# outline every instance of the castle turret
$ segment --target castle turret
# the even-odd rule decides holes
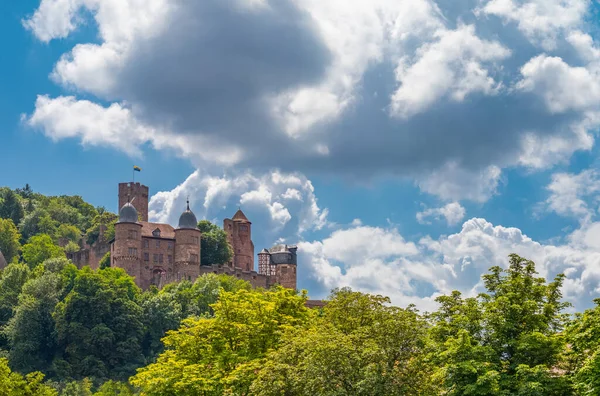
[[[233,250],[233,257],[230,265],[236,268],[240,268],[245,271],[250,271],[254,270],[254,245],[251,238],[251,223],[240,209],[235,214],[232,219],[224,219],[224,229],[227,234],[229,242]]]
[[[271,266],[270,254],[268,250],[267,249],[263,249],[259,254],[258,252],[258,258],[259,266],[258,273],[263,275],[270,276],[272,275]],[[274,272],[273,270],[273,274],[274,276]]]
[[[138,213],[135,207],[131,203],[127,202],[122,207],[119,213],[119,220],[115,225],[115,241],[111,247],[111,266],[122,268],[131,276],[139,280],[140,276],[141,262],[140,258],[142,247],[142,236],[141,234],[142,226],[138,221]]]
[[[174,280],[195,280],[199,275],[200,271],[201,245],[201,233],[197,226],[197,219],[193,212],[189,209],[189,200],[187,204],[187,209],[180,217],[178,227],[175,231],[175,257],[173,269],[173,276]]]
[[[119,183],[118,191],[119,203],[119,208],[121,208],[127,203],[133,204],[139,215],[139,220],[147,222],[148,220],[148,216],[149,188],[146,186],[139,183],[128,182],[130,183]]]
[[[271,283],[280,285],[287,288],[296,290],[297,284],[297,246],[279,245],[270,250],[270,256],[271,264],[274,268],[274,272],[271,273],[273,279]]]

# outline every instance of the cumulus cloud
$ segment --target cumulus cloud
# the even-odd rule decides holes
[[[574,217],[585,223],[590,221],[597,211],[598,200],[597,196],[600,189],[600,175],[594,170],[585,170],[578,174],[566,173],[557,173],[552,176],[552,182],[546,187],[551,194],[545,203],[548,209],[560,215]],[[589,207],[589,203],[594,203],[593,207]]]
[[[416,218],[419,223],[424,224],[430,224],[428,219],[431,218],[438,220],[443,217],[446,221],[449,226],[452,226],[457,224],[465,217],[466,211],[464,207],[460,203],[456,202],[451,202],[442,207],[436,208],[430,208],[416,214]]]
[[[587,11],[590,4],[590,0],[573,0],[559,1],[537,0],[488,0],[479,11],[489,15],[498,16],[506,22],[516,23],[520,31],[532,42],[540,45],[549,50],[554,49],[559,35],[569,31],[580,24]]]
[[[600,80],[596,74],[586,68],[569,66],[561,57],[551,57],[543,54],[533,58],[521,68],[523,79],[517,84],[517,88],[527,92],[535,92],[544,99],[545,104],[551,112],[559,113],[574,110],[584,111],[598,108],[598,101],[600,97]]]
[[[149,205],[149,217],[155,221],[175,224],[183,209],[189,195],[192,207],[198,217],[216,221],[219,225],[223,218],[231,217],[239,205],[249,218],[259,224],[262,239],[290,238],[290,242],[296,242],[300,234],[307,231],[319,230],[327,225],[328,210],[320,208],[311,181],[299,174],[286,174],[276,171],[259,176],[248,173],[216,177],[197,170],[182,183],[170,191],[159,191],[151,197]]]
[[[475,26],[460,26],[457,30],[451,31],[441,30],[435,33],[440,38],[436,42],[422,46],[418,51],[418,60],[411,65],[406,65],[402,60],[396,70],[396,75],[401,87],[392,95],[391,106],[392,112],[402,117],[406,117],[422,111],[434,103],[441,97],[448,94],[452,100],[461,101],[468,95],[475,92],[480,92],[486,94],[495,94],[499,89],[501,84],[492,78],[485,67],[484,63],[502,60],[510,55],[510,51],[497,42],[481,40],[475,33]]]
[[[423,190],[447,199],[486,200],[495,192],[503,168],[517,166],[544,168],[566,160],[574,151],[590,149],[598,122],[598,59],[595,44],[582,22],[590,6],[586,0],[500,0],[444,3],[431,0],[318,1],[183,0],[175,3],[164,0],[42,0],[36,11],[22,23],[43,42],[66,37],[84,23],[96,23],[99,43],[79,43],[58,61],[50,77],[66,90],[97,98],[108,105],[75,99],[71,96],[41,97],[27,121],[53,139],[78,138],[87,145],[110,145],[136,156],[148,142],[156,149],[172,150],[202,168],[213,164],[263,173],[275,167],[287,172],[344,174],[359,180],[389,174],[415,179]],[[446,168],[455,169],[450,182],[436,183]],[[273,202],[271,208],[284,222],[286,213]],[[103,131],[88,125],[102,119]],[[145,131],[133,139],[129,130]],[[112,121],[116,115],[131,127]],[[526,46],[517,31],[530,41]],[[505,23],[489,23],[493,18]]]
[[[450,200],[469,199],[478,202],[483,202],[489,199],[496,192],[501,176],[501,170],[496,166],[491,166],[480,171],[474,170],[466,169],[455,162],[450,162],[441,168],[433,171],[420,177],[419,186],[422,191]]]
[[[374,228],[363,226],[353,226],[335,232],[321,241],[301,242],[299,248],[302,253],[299,274],[307,273],[305,283],[313,282],[321,286],[320,293],[325,296],[330,288],[348,286],[361,291],[391,296],[394,303],[400,305],[416,304],[422,310],[432,310],[436,308],[435,296],[458,290],[472,297],[484,289],[479,277],[492,266],[507,267],[509,253],[515,253],[533,260],[540,275],[551,281],[559,272],[567,275],[563,288],[565,299],[573,303],[579,310],[593,305],[592,300],[600,290],[600,229],[600,224],[593,223],[581,228],[571,236],[569,243],[562,245],[545,244],[532,240],[519,229],[494,225],[484,219],[474,218],[464,223],[460,232],[437,239],[423,237],[416,246],[405,241],[395,229]],[[351,249],[352,254],[339,253]]]

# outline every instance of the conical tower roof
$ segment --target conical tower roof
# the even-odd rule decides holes
[[[236,221],[245,222],[250,222],[243,212],[242,213],[241,209],[238,209],[238,210],[233,217],[232,220]]]

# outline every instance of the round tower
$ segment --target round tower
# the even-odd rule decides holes
[[[138,221],[138,212],[131,203],[127,202],[121,209],[119,213],[119,220],[115,225],[115,240],[111,247],[111,266],[124,269],[128,274],[136,279],[137,284],[140,280],[141,260],[140,260],[142,245],[142,238],[141,234],[142,226]]]
[[[196,217],[189,207],[189,201],[187,201],[187,208],[180,217],[178,226],[175,230],[175,251],[174,255],[173,278],[178,281],[183,280],[193,281],[198,277],[200,272],[201,242],[201,233],[197,226],[197,221]]]
[[[275,275],[271,273],[271,265],[270,254],[268,250],[267,249],[263,249],[258,255],[259,267],[258,272],[261,274],[268,276]]]
[[[272,276],[274,275],[274,284],[279,284],[286,288],[296,290],[297,284],[297,250],[296,246],[280,245],[271,249],[270,254],[271,262],[275,270]]]

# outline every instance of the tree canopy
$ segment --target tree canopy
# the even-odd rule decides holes
[[[229,262],[233,256],[233,252],[231,247],[227,240],[227,235],[225,231],[219,227],[207,220],[202,220],[197,224],[202,234],[201,241],[201,265],[222,264]]]
[[[335,288],[322,309],[306,309],[307,294],[278,287],[268,290],[252,289],[249,283],[226,275],[206,274],[193,281],[184,281],[142,291],[122,269],[110,267],[110,253],[104,256],[99,270],[78,269],[64,256],[66,252],[113,237],[116,215],[88,204],[79,197],[40,195],[27,186],[18,190],[0,188],[0,249],[10,263],[0,273],[0,393],[8,395],[112,395],[123,396],[146,395],[353,395],[468,395],[567,396],[600,395],[600,299],[595,300],[596,307],[570,315],[560,292],[565,278],[561,273],[549,282],[537,274],[534,263],[515,254],[509,256],[506,267],[492,267],[482,278],[480,295],[464,295],[457,290],[437,298],[438,309],[430,313],[421,313],[414,307],[395,307],[388,297]],[[197,224],[202,232],[202,264],[227,263],[232,255],[225,232],[206,220]]]

